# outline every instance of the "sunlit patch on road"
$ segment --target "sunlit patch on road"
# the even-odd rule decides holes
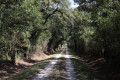
[[[38,73],[35,77],[32,78],[32,80],[46,80],[46,79],[50,73],[53,69],[58,60],[61,56],[64,51],[64,49],[61,53],[56,56],[57,57],[52,60],[51,61],[48,65],[46,65],[44,69]]]

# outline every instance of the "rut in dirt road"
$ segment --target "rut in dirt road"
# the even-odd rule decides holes
[[[61,53],[56,56],[57,57],[52,60],[51,61],[48,65],[46,65],[44,69],[38,73],[35,77],[32,78],[32,80],[46,80],[46,79],[54,67],[58,60],[61,56],[64,51],[64,49]]]
[[[66,61],[66,68],[67,78],[65,79],[70,80],[77,80],[77,79],[75,75],[74,66],[73,68],[72,62],[70,58],[69,52],[66,50],[66,57],[65,55]]]

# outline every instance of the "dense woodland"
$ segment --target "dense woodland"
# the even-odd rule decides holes
[[[70,2],[67,0],[0,0],[0,60],[8,60],[12,62],[14,64],[16,59],[19,58],[28,58],[39,48],[44,51],[50,52],[51,53],[59,48],[64,44],[67,43],[69,47],[75,51],[80,52],[77,54],[86,54],[92,57],[103,57],[107,59],[109,59],[120,58],[120,5],[120,1],[118,0],[73,0],[79,5],[77,8],[73,9],[70,8]]]

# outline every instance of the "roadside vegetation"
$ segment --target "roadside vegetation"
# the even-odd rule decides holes
[[[55,52],[57,53],[49,56],[47,57],[46,58],[46,59],[39,61],[35,64],[29,67],[24,69],[17,74],[13,76],[12,77],[7,79],[8,80],[22,80],[23,79],[28,80],[35,76],[37,73],[43,69],[44,69],[44,68],[46,65],[47,64],[51,61],[49,60],[51,60],[57,56],[55,55],[59,55],[57,54],[61,51],[57,51],[59,52]]]
[[[94,70],[86,64],[86,63],[82,58],[77,56],[73,51],[69,50],[69,51],[71,55],[71,60],[74,66],[74,68],[76,72],[76,76],[78,79],[85,80],[108,80],[105,78],[103,78],[105,77],[98,74],[96,74]]]

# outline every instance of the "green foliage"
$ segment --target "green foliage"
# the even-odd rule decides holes
[[[120,56],[119,54],[120,50],[119,51],[120,43],[120,37],[119,39],[120,31],[119,25],[120,19],[120,1],[118,0],[73,0],[80,5],[79,6],[79,7],[73,10],[69,8],[70,4],[68,0],[40,0],[42,1],[36,0],[3,0],[1,1],[0,2],[0,50],[0,55],[1,59],[11,59],[11,61],[15,62],[16,56],[19,54],[27,58],[30,53],[31,52],[35,51],[37,47],[35,46],[40,45],[43,50],[46,50],[52,52],[53,50],[55,51],[62,45],[66,42],[68,43],[69,47],[77,51],[81,51],[81,53],[90,53],[90,55],[92,55],[104,57],[108,58],[109,57],[113,57]]]
[[[77,33],[73,32],[75,31],[70,32],[74,34],[72,35],[71,36],[71,43],[69,45],[73,46],[75,49],[80,50],[81,47],[85,48],[84,49],[80,51],[86,52],[97,57],[114,58],[119,58],[120,56],[119,52],[120,52],[119,48],[120,46],[120,39],[118,35],[120,35],[120,30],[119,26],[120,20],[119,21],[120,17],[119,15],[120,13],[119,8],[120,10],[120,1],[118,0],[85,0],[74,0],[75,2],[79,4],[79,6],[77,10],[77,13],[82,12],[86,15],[87,14],[91,14],[87,16],[84,17],[86,18],[82,18],[82,16],[80,16],[81,18],[82,19],[78,18],[75,20],[79,21],[78,24],[79,28],[76,29]],[[82,42],[84,44],[83,46],[79,46]],[[83,40],[81,41],[80,42],[80,37]],[[72,42],[74,41],[75,43]],[[80,21],[78,20],[82,20]]]
[[[71,25],[73,26],[69,28],[69,37],[68,41],[69,47],[75,50],[76,51],[81,51],[82,54],[85,50],[85,45],[87,45],[88,44],[91,39],[92,41],[92,37],[94,33],[95,29],[92,27],[90,27],[91,20],[90,17],[91,15],[88,13],[86,13],[79,11],[76,9],[73,14],[74,21],[74,25]]]
[[[49,1],[43,0],[42,1],[36,0],[7,0],[3,1],[4,0],[0,1],[0,41],[0,54],[1,60],[6,59],[6,60],[10,59],[14,64],[17,56],[21,55],[22,58],[23,56],[28,59],[28,55],[32,52],[35,51],[37,47],[35,46],[40,45],[44,51],[45,49],[43,48],[47,48],[47,47],[52,37],[53,38],[54,38],[52,42],[53,47],[48,47],[49,48],[53,49],[54,47],[54,50],[59,47],[59,46],[64,39],[65,35],[64,28],[68,25],[64,26],[63,21],[62,14],[66,13],[69,6],[69,2],[66,0],[47,0]],[[59,19],[57,20],[54,19]],[[65,3],[67,4],[64,4]],[[55,35],[57,36],[54,36]]]

